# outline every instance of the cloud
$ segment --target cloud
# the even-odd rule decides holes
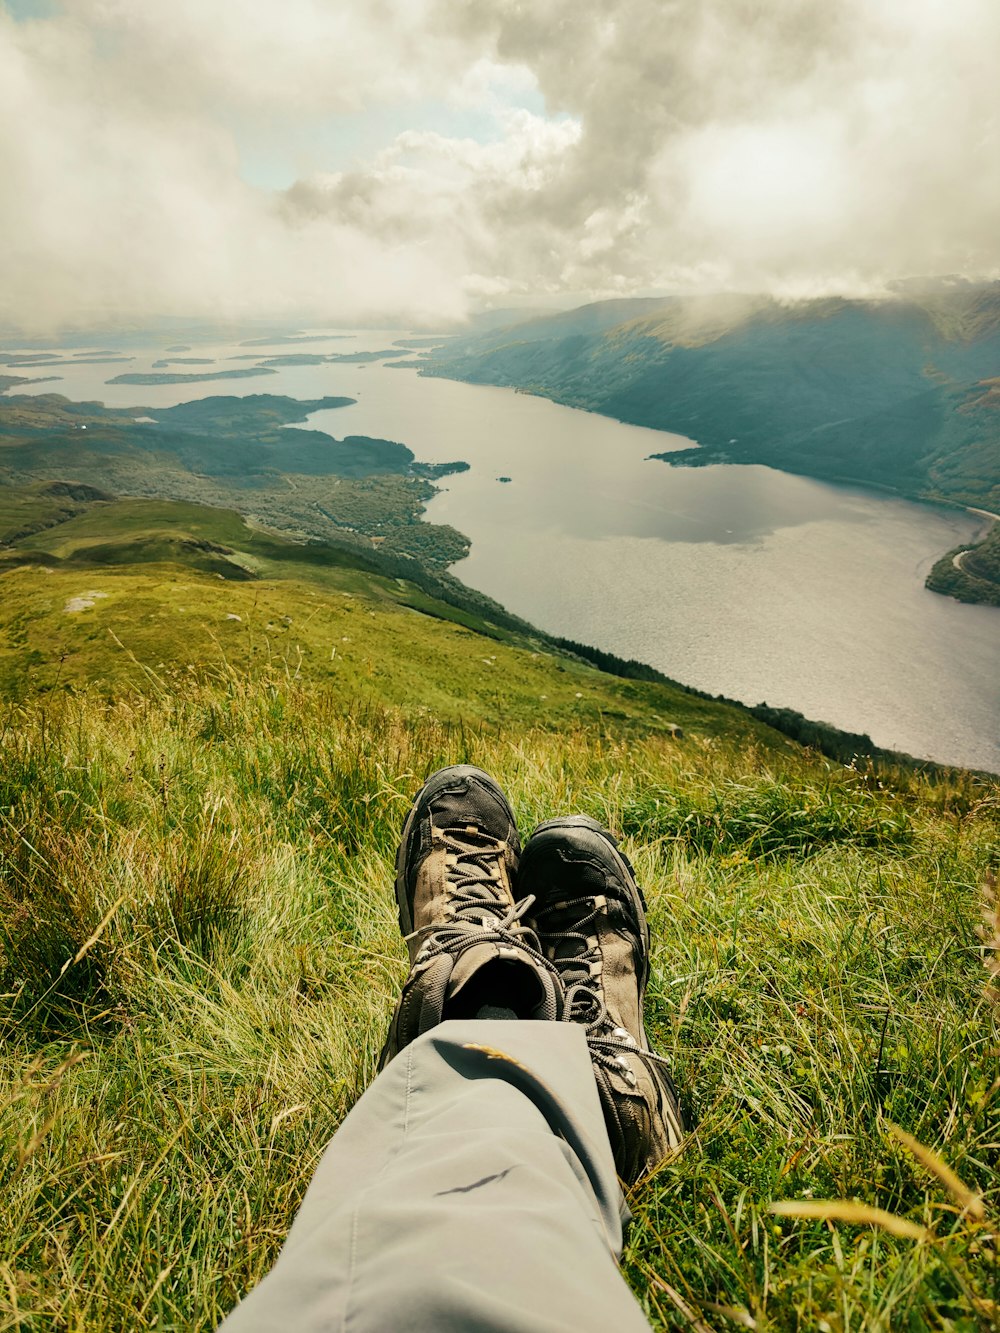
[[[335,3],[325,0],[170,0],[170,5],[150,5],[141,0],[74,0],[66,7],[75,22],[97,36],[109,58],[105,66],[118,85],[141,87],[143,100],[169,111],[183,105],[259,118],[323,111],[347,113],[374,102],[412,98],[433,89],[441,78],[460,78],[468,64],[465,46],[429,22],[429,0],[366,0],[364,5]]]
[[[635,291],[707,286],[784,291],[869,290],[912,273],[1000,273],[1000,99],[991,55],[1000,47],[1000,8],[991,0],[788,0],[776,7],[745,0],[595,0],[590,6],[559,0],[371,0],[363,6],[311,0],[173,0],[167,7],[134,0],[74,0],[46,19],[17,22],[0,2],[0,317],[32,328],[172,313],[443,320],[484,298],[496,303],[542,293],[573,299]],[[364,121],[369,142],[382,114],[394,124],[379,150],[324,164],[281,192],[253,188],[241,175],[240,145],[261,135],[271,144]]]
[[[151,10],[113,0],[77,0],[71,17],[17,25],[0,8],[0,239],[0,320],[32,329],[172,313],[232,316],[312,313],[349,319],[396,315],[454,317],[462,312],[461,270],[432,235],[405,251],[363,228],[330,216],[291,219],[280,198],[241,180],[235,138],[227,118],[237,116],[262,76],[254,115],[361,99],[380,30],[356,32],[355,63],[342,48],[345,34],[322,31],[337,60],[318,59],[308,18],[317,5],[286,4],[292,25],[278,42],[273,21],[245,36],[230,5],[204,5],[206,20],[199,30],[194,5],[171,6],[170,22],[150,23]],[[253,8],[274,17],[274,6],[248,5],[240,11],[250,23]],[[404,53],[410,37],[405,23],[397,38]],[[385,60],[394,50],[387,40],[381,56],[388,91]]]
[[[909,273],[952,271],[993,274],[998,270],[1000,95],[993,56],[1000,43],[1000,9],[990,0],[840,0],[791,0],[777,7],[743,0],[634,0],[626,6],[606,0],[583,10],[565,0],[543,0],[529,7],[510,0],[466,0],[457,11],[467,41],[491,43],[500,57],[529,64],[550,107],[578,118],[583,130],[547,195],[548,216],[567,236],[565,251],[578,282],[595,288],[711,281],[738,286],[870,287]],[[579,243],[600,216],[619,219],[615,245],[587,255]]]
[[[549,121],[523,110],[503,110],[498,117],[504,131],[501,139],[487,144],[420,131],[403,132],[369,167],[357,171],[313,178],[295,185],[285,195],[285,215],[292,223],[332,221],[389,247],[433,247],[450,258],[460,289],[467,294],[489,289],[504,290],[506,275],[496,273],[498,242],[525,257],[542,246],[547,252],[562,240],[545,227],[540,212],[531,211],[529,201],[540,199],[559,170],[566,151],[579,138],[580,126],[572,120]],[[534,269],[540,274],[545,263],[535,258]]]

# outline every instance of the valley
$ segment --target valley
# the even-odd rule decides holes
[[[985,769],[1000,769],[996,662],[1000,643],[994,612],[930,594],[920,586],[940,553],[970,546],[983,519],[753,465],[669,468],[649,456],[690,447],[690,440],[556,405],[540,397],[421,375],[386,356],[411,340],[374,333],[270,333],[252,354],[271,361],[295,338],[310,338],[308,364],[280,364],[267,393],[221,394],[216,384],[128,386],[106,382],[107,370],[62,351],[60,394],[26,374],[0,401],[0,466],[9,487],[34,494],[54,483],[83,482],[111,496],[180,501],[238,512],[253,526],[311,550],[318,564],[332,547],[490,623],[524,627],[650,665],[664,676],[706,692],[822,720],[841,732],[866,735],[864,751],[884,749]],[[188,332],[182,339],[119,341],[140,375],[171,345],[181,345],[210,367],[248,354],[246,344]],[[155,531],[128,552],[117,538],[69,553],[70,563],[101,559],[147,568],[167,549]],[[7,526],[5,564],[46,564],[41,547],[23,547],[24,518]],[[229,580],[249,578],[225,553],[201,550],[196,557]],[[333,360],[371,352],[381,360]]]
[[[304,402],[273,395],[203,398],[156,410],[155,420],[143,409],[108,409],[97,403],[73,403],[58,395],[0,397],[0,471],[9,486],[30,485],[41,479],[79,478],[114,495],[143,496],[235,507],[261,523],[307,538],[325,538],[369,548],[376,543],[388,555],[412,558],[441,569],[466,554],[467,542],[453,529],[418,523],[426,502],[435,492],[430,478],[444,476],[468,466],[461,461],[431,466],[418,463],[409,449],[393,441],[354,436],[339,440],[320,431],[282,429],[318,411],[342,408],[353,400],[333,396]],[[18,530],[0,538],[10,545]]]

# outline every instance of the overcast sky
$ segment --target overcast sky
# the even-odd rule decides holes
[[[539,299],[563,305],[594,297],[679,290],[764,289],[785,294],[875,291],[893,277],[942,273],[1000,277],[1000,2],[994,0],[254,0],[0,0],[0,320],[33,329],[169,313],[438,321],[481,307]]]

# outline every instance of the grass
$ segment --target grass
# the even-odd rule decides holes
[[[0,1227],[0,1329],[209,1329],[269,1269],[327,1138],[369,1080],[406,964],[391,898],[392,854],[410,796],[429,770],[462,759],[485,765],[509,790],[523,830],[556,811],[585,810],[621,829],[649,898],[654,949],[648,1011],[657,1044],[671,1057],[693,1134],[681,1155],[633,1192],[636,1219],[624,1271],[656,1327],[868,1329],[995,1327],[998,1133],[997,1010],[987,999],[978,921],[981,887],[1000,850],[996,787],[973,780],[868,775],[804,759],[769,741],[697,734],[679,742],[587,715],[553,729],[488,718],[430,718],[271,667],[122,695],[55,693],[7,712],[0,765]],[[855,1200],[925,1229],[920,1240],[865,1223],[772,1216],[773,1200]],[[984,1201],[983,1217],[968,1211],[893,1132],[896,1124],[935,1150]]]
[[[53,525],[20,539],[35,561],[0,572],[0,1022],[0,1330],[209,1330],[270,1268],[325,1143],[370,1079],[406,966],[390,889],[396,842],[410,799],[426,774],[445,762],[472,761],[494,773],[510,794],[523,831],[556,812],[589,812],[622,832],[649,899],[653,944],[648,1027],[673,1065],[691,1132],[683,1152],[632,1193],[635,1223],[623,1270],[656,1327],[871,1330],[997,1327],[1000,1118],[998,1039],[1000,784],[982,775],[840,765],[808,753],[746,712],[660,682],[605,675],[510,624],[496,624],[330,548],[299,546],[228,513],[161,501],[115,501],[73,514],[54,496]],[[19,500],[4,520],[23,524]]]
[[[130,688],[168,693],[226,671],[275,671],[283,677],[326,681],[343,695],[369,698],[443,720],[537,723],[554,729],[586,720],[665,732],[675,723],[698,734],[765,742],[792,754],[797,748],[748,715],[666,684],[649,684],[613,677],[555,653],[529,634],[509,631],[430,595],[409,580],[372,574],[336,548],[301,546],[248,527],[238,515],[196,505],[122,500],[36,535],[38,564],[0,569],[0,687],[9,699],[89,685],[113,694]],[[80,559],[93,554],[102,522],[114,540],[97,545],[111,563]]]

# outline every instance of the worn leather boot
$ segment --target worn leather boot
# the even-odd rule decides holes
[[[409,947],[410,969],[379,1062],[380,1069],[415,1037],[447,1018],[503,1017],[556,1020],[560,1015],[562,992],[558,969],[539,950],[537,937],[520,921],[528,904],[515,905],[512,886],[521,848],[513,816],[503,792],[485,772],[471,766],[455,766],[436,771],[416,796],[404,826],[396,863],[396,890],[400,927]]]
[[[565,988],[564,1018],[584,1025],[617,1170],[622,1179],[630,1185],[678,1147],[684,1131],[668,1062],[651,1050],[644,1030],[642,1008],[649,967],[649,932],[643,898],[630,864],[610,831],[583,815],[546,821],[533,831],[522,854],[518,874],[518,892],[535,898],[526,922],[536,933],[543,952],[558,970]]]

